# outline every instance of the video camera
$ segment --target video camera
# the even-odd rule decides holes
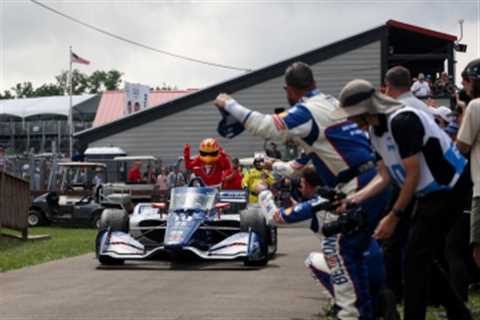
[[[329,237],[340,233],[343,234],[347,234],[358,230],[362,230],[366,228],[368,224],[368,216],[366,211],[360,206],[354,204],[347,205],[347,212],[340,215],[337,220],[326,223],[322,226],[322,232],[325,237]],[[323,210],[330,211],[334,211],[339,205],[342,199],[346,198],[346,194],[330,188],[322,187],[317,188],[317,192],[321,197],[326,199],[328,201],[322,202],[312,208],[317,212]]]
[[[327,223],[322,226],[322,232],[326,238],[340,233],[343,234],[347,234],[356,231],[366,229],[368,222],[367,212],[359,206],[354,208],[349,210],[345,213],[340,215],[336,221],[331,222]]]

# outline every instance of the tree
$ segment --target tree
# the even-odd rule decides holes
[[[80,95],[86,92],[89,86],[88,81],[88,77],[86,74],[82,73],[77,69],[72,70],[72,95]],[[62,71],[60,75],[56,76],[57,84],[59,87],[64,88],[64,91],[68,93],[70,88],[67,86],[68,82],[68,71]]]
[[[109,70],[106,74],[106,76],[104,84],[107,90],[116,90],[118,89],[120,85],[122,80],[121,78],[123,74],[120,72],[116,70]]]
[[[2,95],[0,92],[0,100],[3,99],[13,99],[14,97],[10,92],[9,90],[4,90],[4,94]]]
[[[11,88],[15,93],[15,97],[18,98],[23,98],[30,97],[34,96],[34,91],[33,86],[31,82],[24,82],[22,83],[17,83],[15,86]]]
[[[38,97],[51,96],[55,96],[64,95],[65,92],[63,87],[60,86],[56,84],[43,84],[43,85],[39,87],[34,90],[34,96]]]
[[[105,82],[106,76],[106,72],[102,71],[95,71],[89,76],[88,81],[89,89],[89,93],[94,94],[100,92],[102,88],[102,86]]]

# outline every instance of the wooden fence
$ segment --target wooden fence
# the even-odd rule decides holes
[[[26,240],[28,237],[28,212],[31,202],[29,182],[20,178],[14,176],[0,169],[0,228],[7,228],[19,231],[22,233],[22,238]]]

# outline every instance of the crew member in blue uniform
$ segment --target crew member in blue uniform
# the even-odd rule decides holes
[[[355,123],[348,121],[337,121],[330,116],[331,112],[337,108],[337,100],[333,97],[322,93],[317,89],[311,68],[302,62],[296,62],[287,68],[285,75],[285,89],[289,103],[292,107],[288,111],[281,114],[267,115],[244,107],[227,94],[220,94],[215,101],[216,106],[223,109],[240,122],[251,134],[280,142],[293,141],[303,152],[302,157],[283,166],[285,172],[292,172],[303,167],[307,162],[312,162],[324,186],[341,187],[343,192],[350,193],[364,186],[376,175],[375,158],[366,135]],[[371,319],[373,316],[371,299],[369,295],[365,261],[363,254],[368,248],[371,240],[371,235],[386,205],[388,199],[386,191],[364,203],[363,207],[369,212],[369,226],[364,230],[345,235],[338,235],[332,239],[326,239],[323,248],[330,254],[329,263],[336,303],[341,308],[337,316],[341,319]]]

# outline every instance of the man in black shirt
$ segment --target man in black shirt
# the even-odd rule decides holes
[[[396,101],[377,92],[370,82],[363,80],[352,80],[340,92],[340,108],[331,115],[340,118],[347,117],[363,128],[369,130],[372,144],[378,155],[379,174],[363,189],[348,197],[347,201],[359,204],[387,187],[392,180],[400,187],[400,193],[391,211],[381,220],[373,236],[378,239],[385,239],[390,237],[410,201],[415,198],[415,208],[406,253],[405,288],[404,299],[405,305],[404,320],[420,320],[425,318],[427,301],[429,278],[434,272],[441,275],[438,282],[441,286],[442,302],[446,308],[449,319],[471,319],[470,312],[452,287],[440,267],[438,262],[443,253],[443,241],[453,221],[464,206],[457,200],[465,193],[463,189],[466,184],[464,174],[466,162],[448,136],[435,124],[433,119],[421,110],[405,107]]]

